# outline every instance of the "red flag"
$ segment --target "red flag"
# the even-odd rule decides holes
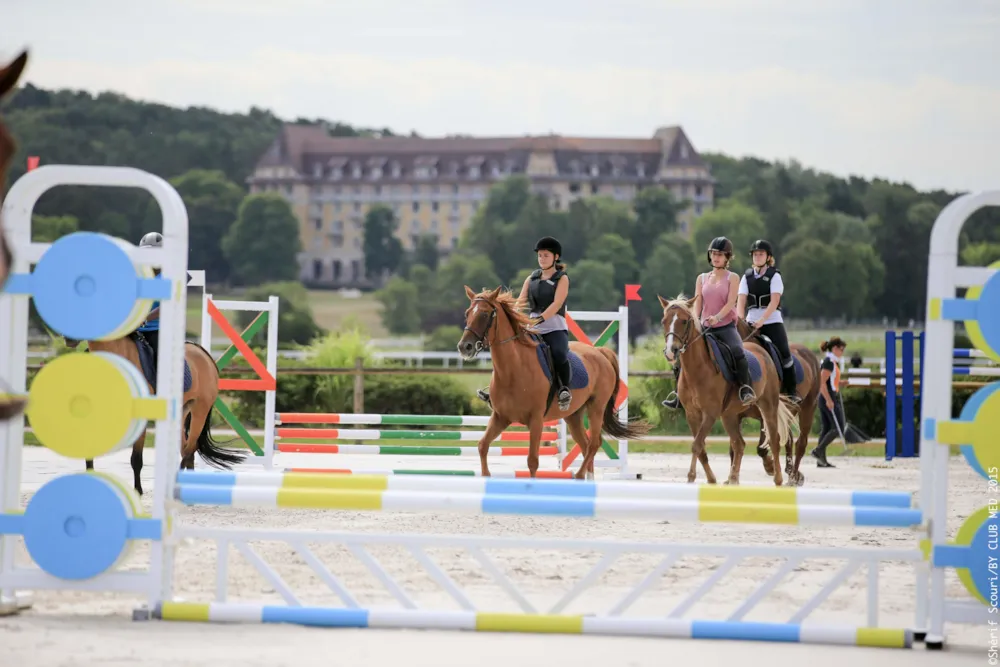
[[[625,284],[625,301],[627,306],[629,301],[633,300],[638,301],[642,300],[639,294],[639,290],[642,285],[636,284]]]
[[[39,166],[40,160],[40,156],[28,156],[27,161],[27,171],[31,171],[35,169]]]

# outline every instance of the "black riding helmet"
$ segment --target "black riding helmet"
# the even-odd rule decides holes
[[[156,232],[150,232],[143,236],[139,243],[139,247],[162,247],[163,243],[163,238],[161,234]]]
[[[717,237],[712,240],[706,252],[706,256],[709,263],[711,264],[711,254],[713,250],[723,252],[727,257],[727,259],[731,259],[733,254],[733,244],[727,237]]]
[[[748,254],[752,255],[756,251],[761,250],[766,252],[769,258],[773,256],[773,248],[771,244],[767,241],[762,239],[757,239],[751,246]]]
[[[546,250],[551,252],[561,258],[562,256],[562,248],[560,242],[552,236],[546,236],[539,239],[536,243],[534,249],[536,253],[541,250]]]

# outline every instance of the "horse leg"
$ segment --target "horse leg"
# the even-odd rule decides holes
[[[742,461],[743,456],[746,444],[741,433],[741,425],[742,419],[737,415],[735,415],[731,414],[724,414],[722,418],[723,424],[730,439],[730,443],[731,465],[729,477],[725,483],[731,485],[738,485]]]
[[[777,413],[777,403],[779,399],[776,397],[773,402],[768,401],[769,405],[760,407],[765,430],[766,430],[768,446],[770,451],[774,469],[773,479],[776,486],[781,486],[783,481],[783,476],[781,464],[781,454],[782,444],[780,440],[780,434]]]
[[[773,462],[768,449],[765,445],[766,439],[766,435],[762,421],[757,448],[757,453],[761,458],[763,466],[767,475],[772,477],[774,473],[773,466]]]
[[[594,462],[596,455],[600,448],[602,440],[601,433],[603,426],[603,406],[596,401],[590,401],[587,406],[590,431],[584,451],[584,458],[576,475],[576,479],[594,479]]]
[[[564,418],[569,432],[574,441],[579,448],[581,452],[585,453],[586,451],[588,440],[587,432],[583,425],[583,411],[582,409]],[[585,459],[581,464],[581,471],[585,463]]]
[[[489,449],[491,444],[510,424],[510,420],[504,418],[494,411],[490,418],[483,435],[478,443],[478,449],[481,461],[481,475],[489,478],[490,474],[487,461]]]
[[[194,470],[194,456],[197,449],[197,440],[203,429],[209,413],[200,407],[197,401],[192,400],[186,407],[181,440],[181,469]]]
[[[809,433],[811,429],[814,416],[815,409],[805,411],[800,408],[799,419],[800,434],[795,442],[794,460],[789,475],[789,484],[796,486],[802,486],[804,483],[804,476],[800,471],[800,464],[807,448]],[[789,455],[791,455],[791,446],[789,446]]]
[[[146,432],[144,431],[134,443],[130,459],[131,467],[133,471],[134,479],[134,488],[141,497],[143,493],[141,482],[141,472],[143,465],[143,452],[146,436]]]
[[[544,415],[530,419],[528,424],[529,434],[529,443],[527,459],[527,465],[530,478],[536,478],[539,465],[539,450],[544,422]]]
[[[692,457],[688,475],[688,482],[693,483],[696,478],[696,463],[700,461],[705,472],[707,482],[714,485],[717,481],[715,476],[710,466],[705,448],[706,439],[716,418],[706,413],[695,410],[693,414],[688,418],[689,427],[692,431],[694,438],[692,445]]]

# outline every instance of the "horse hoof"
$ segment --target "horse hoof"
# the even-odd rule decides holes
[[[724,482],[724,485],[728,485],[737,486],[739,485],[739,480],[737,479],[729,479]]]
[[[764,458],[766,459],[762,459],[763,466],[767,475],[773,477],[774,471],[773,461],[770,459]]]
[[[786,474],[792,474],[792,466],[791,462],[786,462],[786,464],[784,470]]]

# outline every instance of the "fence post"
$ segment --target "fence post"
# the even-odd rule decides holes
[[[364,360],[361,356],[355,358],[354,373],[353,406],[353,410],[355,414],[362,414],[364,411],[364,403],[363,368]]]
[[[901,429],[901,444],[902,450],[901,457],[910,458],[914,456],[915,431],[914,424],[915,415],[914,374],[914,335],[912,331],[904,331],[902,335],[902,341],[900,354],[902,366],[902,403],[900,412],[902,420]]]
[[[885,334],[885,370],[883,374],[885,386],[886,445],[885,450],[885,460],[890,461],[895,456],[896,450],[896,340],[895,331],[889,329]]]

